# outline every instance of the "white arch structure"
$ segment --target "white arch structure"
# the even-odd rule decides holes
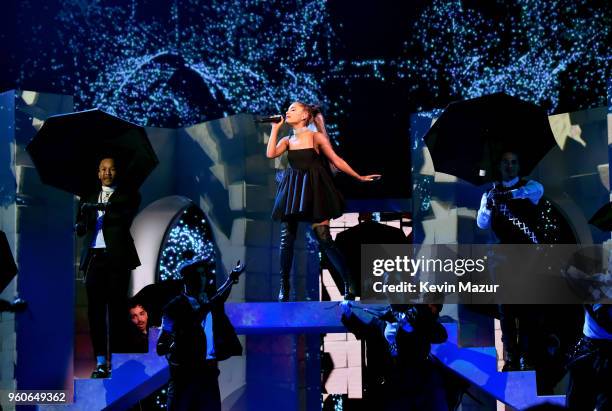
[[[178,196],[169,196],[157,200],[146,207],[138,214],[134,220],[130,230],[134,239],[135,244],[141,263],[141,265],[132,271],[131,282],[128,295],[133,296],[146,286],[155,282],[158,263],[162,245],[168,229],[171,228],[177,217],[187,208],[194,204],[188,197]]]

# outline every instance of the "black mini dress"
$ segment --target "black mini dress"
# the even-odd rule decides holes
[[[277,190],[272,215],[272,219],[284,221],[291,220],[305,221],[316,223],[341,216],[344,209],[344,199],[335,186],[332,175],[326,160],[319,155],[314,148],[288,150],[289,167],[285,170]]]

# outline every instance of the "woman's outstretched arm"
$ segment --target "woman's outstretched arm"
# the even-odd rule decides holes
[[[318,147],[320,152],[322,152],[337,169],[360,181],[373,181],[381,176],[377,174],[362,176],[352,169],[347,162],[335,153],[328,138],[322,133],[318,132],[314,134],[314,141],[315,147]]]

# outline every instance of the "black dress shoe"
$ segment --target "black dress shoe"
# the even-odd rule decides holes
[[[346,282],[345,281],[344,288],[344,294],[343,296],[344,300],[349,301],[354,301],[356,297],[354,290],[354,289],[350,283]]]
[[[286,278],[281,277],[280,283],[280,287],[278,297],[278,301],[281,302],[287,302],[289,301],[290,293],[290,280],[288,277]]]
[[[520,364],[518,361],[514,361],[506,360],[504,365],[502,369],[502,372],[518,371],[521,370]]]
[[[111,370],[109,365],[105,364],[100,364],[96,366],[96,368],[92,373],[91,378],[93,379],[97,379],[110,378],[111,376]]]
[[[528,371],[533,370],[536,368],[535,367],[532,362],[531,362],[527,356],[522,356],[520,362],[520,370],[523,371]]]

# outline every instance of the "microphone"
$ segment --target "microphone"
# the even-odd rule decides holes
[[[274,116],[269,116],[254,120],[256,124],[257,123],[279,123],[282,119],[282,115],[272,115]]]

